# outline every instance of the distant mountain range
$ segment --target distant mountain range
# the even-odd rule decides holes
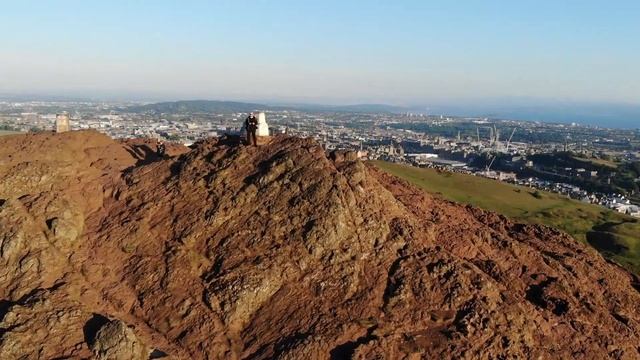
[[[190,100],[186,101],[163,102],[143,105],[136,105],[128,107],[127,110],[133,112],[146,112],[169,113],[188,113],[211,112],[246,112],[258,110],[273,110],[274,107],[262,104],[227,101],[199,100]]]
[[[383,112],[396,113],[407,110],[401,107],[379,104],[337,105],[339,106],[329,105],[303,104],[287,105],[273,105],[228,101],[204,100],[186,100],[184,101],[163,102],[157,103],[131,106],[127,108],[127,111],[136,112],[177,113],[219,112],[245,112],[265,110],[289,110],[312,111],[341,112],[370,113],[379,113]]]

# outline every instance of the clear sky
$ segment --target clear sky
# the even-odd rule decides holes
[[[508,97],[640,104],[640,0],[477,0],[335,1],[331,0],[251,1],[96,1],[0,0],[0,93],[103,96],[128,95],[159,99],[180,99],[193,98],[340,103],[378,102],[403,105],[453,101],[476,101]]]

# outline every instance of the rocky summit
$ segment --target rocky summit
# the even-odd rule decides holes
[[[91,130],[58,134],[44,133],[0,137],[0,359],[94,358],[99,359],[420,359],[640,359],[640,279],[568,236],[551,228],[515,223],[500,215],[442,200],[358,160],[352,153],[327,153],[313,140],[279,136],[259,147],[242,146],[237,138],[207,139],[189,148],[168,145],[166,157],[156,157],[152,141],[138,140],[116,141]]]

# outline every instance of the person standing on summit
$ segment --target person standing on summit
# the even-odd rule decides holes
[[[257,140],[256,133],[258,126],[258,121],[254,114],[252,113],[246,118],[245,122],[245,126],[247,138],[246,140],[248,145],[258,146],[257,145]]]
[[[156,146],[156,154],[158,158],[163,158],[165,154],[166,148],[164,142],[163,142],[159,139],[157,139]]]

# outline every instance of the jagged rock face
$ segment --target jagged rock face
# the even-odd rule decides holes
[[[0,163],[0,178],[26,184],[16,189],[0,184],[0,313],[0,358],[86,357],[99,354],[96,343],[113,350],[134,349],[136,354],[202,359],[319,358],[640,358],[640,297],[637,278],[566,235],[547,227],[516,224],[501,216],[435,198],[344,153],[328,157],[314,141],[278,136],[259,148],[240,146],[238,139],[206,140],[189,152],[175,147],[172,158],[156,159],[140,149],[144,142],[117,143],[94,133],[72,132],[54,135],[0,138],[0,151],[11,154],[7,147],[23,147],[24,157]],[[66,163],[62,172],[54,162],[80,149],[87,159]],[[53,150],[67,154],[53,159],[39,153]]]
[[[0,322],[0,359],[51,359],[87,355],[87,351],[82,351],[86,346],[83,330],[87,321],[92,315],[86,311],[86,306],[80,302],[80,298],[72,290],[63,286],[57,286],[53,288],[35,290],[30,294],[15,302],[0,303],[0,314],[3,318]]]
[[[120,359],[145,360],[149,358],[150,351],[145,344],[140,341],[129,327],[121,321],[115,320],[103,325],[98,331],[93,341],[90,345],[94,356],[96,360],[113,360]]]

